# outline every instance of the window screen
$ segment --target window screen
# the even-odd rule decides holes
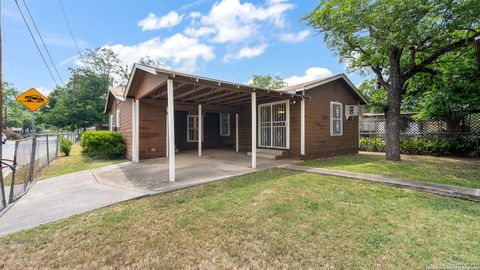
[[[330,132],[331,136],[341,136],[343,132],[342,109],[342,104],[337,102],[331,102],[330,109]]]
[[[230,136],[230,114],[228,113],[220,113],[220,135],[223,136]]]

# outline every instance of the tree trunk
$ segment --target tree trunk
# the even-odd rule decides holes
[[[401,77],[400,63],[401,51],[399,50],[392,50],[390,53],[390,77],[391,83],[387,89],[388,93],[387,100],[387,106],[385,111],[386,121],[386,160],[400,161],[400,131],[401,127],[400,116],[401,118],[400,112],[403,88],[404,83]]]

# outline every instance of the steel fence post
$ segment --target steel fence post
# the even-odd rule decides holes
[[[31,184],[29,183],[33,182],[34,169],[35,165],[36,144],[37,140],[37,136],[35,133],[34,136],[32,139],[32,148],[30,164],[30,169],[29,180],[25,183]]]
[[[19,141],[16,141],[15,144],[14,152],[13,163],[14,171],[12,172],[12,176],[10,192],[9,197],[9,203],[12,203],[14,198],[14,189],[16,169],[17,159],[17,155],[19,143]]]
[[[46,138],[46,146],[47,162],[47,166],[49,166],[50,162],[49,146],[49,136],[47,133]]]
[[[56,137],[56,149],[55,158],[56,158],[58,157],[59,145],[60,136],[58,134]]]

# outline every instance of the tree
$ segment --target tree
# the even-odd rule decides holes
[[[5,128],[10,127],[21,127],[26,126],[30,129],[31,119],[31,112],[16,100],[16,97],[21,93],[13,85],[7,82],[3,82],[3,89],[2,96],[3,102],[2,106],[3,120],[4,120],[3,125]]]
[[[127,83],[130,75],[130,72],[132,68],[133,67],[129,65],[125,65],[119,67],[120,78],[117,83],[121,86],[126,86]],[[148,56],[147,56],[140,58],[140,59],[138,63],[142,65],[159,68],[163,68],[166,66],[158,59],[153,59]]]
[[[440,58],[434,68],[439,72],[435,75],[427,74],[423,74],[412,79],[408,85],[406,97],[414,96],[418,97],[419,111],[418,118],[423,119],[432,119],[446,121],[448,132],[463,132],[465,127],[460,125],[471,111],[480,109],[480,69],[476,62],[474,49],[469,47],[460,51],[447,54]]]
[[[315,10],[304,18],[311,27],[323,34],[326,44],[336,52],[342,61],[348,61],[350,68],[358,70],[363,73],[373,73],[379,86],[387,90],[387,98],[384,110],[386,117],[386,160],[400,160],[400,112],[403,98],[409,81],[420,73],[438,73],[432,66],[442,55],[470,44],[479,33],[480,6],[477,0],[373,0],[322,0]]]
[[[98,48],[94,50],[88,49],[82,54],[83,66],[71,69],[72,75],[65,87],[56,87],[49,95],[50,100],[47,108],[42,111],[42,118],[43,122],[59,128],[73,130],[77,128],[94,125],[99,126],[107,122],[107,117],[103,112],[109,86],[113,76],[121,77],[118,56],[111,50],[103,48]]]
[[[287,86],[287,83],[283,81],[282,77],[277,76],[273,77],[270,75],[253,75],[253,79],[251,85],[254,86],[261,88],[270,89],[279,89]]]

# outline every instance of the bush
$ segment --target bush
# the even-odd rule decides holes
[[[108,131],[85,131],[82,135],[80,140],[80,144],[82,148],[82,154],[91,157],[109,158],[109,159],[122,157],[125,153],[126,147],[122,137],[120,133]]]
[[[476,150],[475,142],[464,139],[458,138],[448,140],[446,139],[436,139],[414,138],[403,138],[400,143],[400,152],[403,154],[430,155],[455,156],[475,156]],[[360,150],[366,151],[381,152],[385,152],[385,142],[383,138],[376,138],[360,137]]]
[[[4,130],[4,132],[8,140],[18,140],[22,139],[22,135],[20,133],[16,133],[10,129],[8,128]]]
[[[69,156],[70,154],[73,142],[69,139],[64,137],[64,136],[61,135],[59,136],[60,140],[60,150],[65,156]]]

